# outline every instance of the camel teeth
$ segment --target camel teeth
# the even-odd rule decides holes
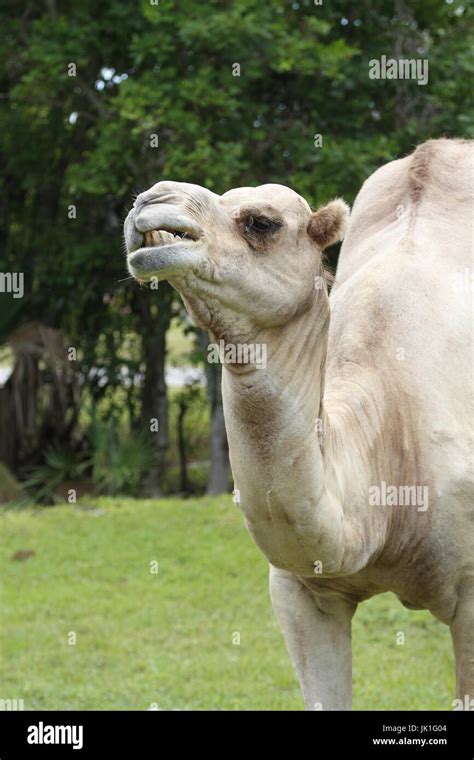
[[[179,233],[175,233],[165,230],[152,230],[144,233],[144,243],[145,247],[158,247],[162,245],[165,245],[170,242],[170,235],[173,241],[180,242],[184,240],[189,240],[193,241],[194,239],[189,233],[185,232],[181,234]]]

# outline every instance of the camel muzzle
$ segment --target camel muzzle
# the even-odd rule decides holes
[[[218,208],[215,200],[219,197],[204,188],[192,184],[162,181],[138,196],[126,219],[124,227],[128,267],[131,274],[142,282],[155,278],[160,280],[177,278],[202,265],[204,258],[204,231],[197,220],[206,220],[208,210]]]
[[[138,221],[136,211],[131,211],[125,223],[125,237],[128,254],[127,261],[130,274],[140,281],[148,281],[154,278],[161,280],[176,277],[199,265],[202,260],[202,251],[198,241],[201,236],[201,231],[195,223],[190,223],[190,219],[178,220],[174,215],[170,220],[170,215],[162,221],[158,218],[159,228],[150,229],[149,225],[154,223],[157,215],[151,218],[149,213],[145,220],[141,213]],[[165,211],[165,207],[161,207],[160,212]]]

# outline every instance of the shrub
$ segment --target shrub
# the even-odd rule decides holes
[[[139,495],[141,488],[142,482],[153,462],[153,456],[150,444],[142,433],[131,433],[123,431],[114,418],[106,421],[94,423],[90,434],[92,473],[93,482],[101,492],[111,496],[120,495]]]

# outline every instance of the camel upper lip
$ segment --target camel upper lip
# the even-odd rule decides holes
[[[203,237],[203,230],[193,217],[179,206],[172,204],[149,203],[135,208],[130,211],[125,222],[124,229],[127,252],[130,253],[144,247],[150,248],[187,243],[188,247]]]

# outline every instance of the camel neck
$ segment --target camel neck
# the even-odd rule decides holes
[[[400,511],[389,520],[383,510],[365,510],[370,486],[381,482],[419,484],[420,480],[414,422],[409,400],[397,385],[397,376],[390,364],[377,365],[369,354],[360,364],[349,359],[342,346],[332,345],[332,356],[326,372],[326,358],[330,308],[326,303],[315,302],[311,309],[280,330],[261,334],[257,337],[267,345],[267,366],[242,374],[226,367],[223,372],[223,400],[232,469],[246,523],[256,542],[272,564],[303,576],[310,576],[313,562],[321,562],[327,574],[355,572],[379,552],[395,521],[403,519]],[[393,429],[399,431],[404,449],[398,449]]]
[[[325,496],[325,478],[320,442],[322,436],[321,401],[323,394],[329,311],[326,293],[316,299],[311,309],[283,328],[261,333],[258,340],[267,342],[267,366],[244,374],[225,367],[223,374],[223,399],[231,462],[242,511],[254,539],[273,564],[307,574],[315,561],[324,559],[327,567],[340,563],[341,547],[341,520],[335,520],[328,531],[325,526],[330,522]],[[314,556],[317,543],[324,557]],[[303,535],[307,551],[300,550]],[[331,519],[338,507],[331,504]],[[308,518],[313,522],[312,530],[308,529]]]
[[[329,315],[328,301],[326,296],[322,304],[318,298],[311,309],[281,328],[260,332],[255,339],[258,349],[254,354],[265,357],[265,363],[251,369],[224,365],[223,380],[223,393],[229,435],[237,445],[246,444],[253,458],[262,459],[261,464],[271,468],[275,459],[279,463],[278,451],[280,447],[293,445],[296,450],[301,445],[319,448],[319,440],[321,436],[321,403],[324,386]]]

